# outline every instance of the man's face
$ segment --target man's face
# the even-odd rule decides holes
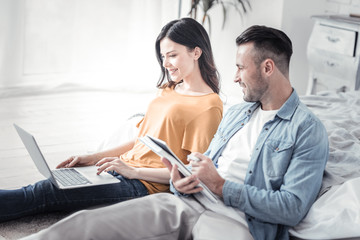
[[[262,75],[262,62],[259,67],[254,61],[255,53],[253,47],[253,43],[248,43],[242,44],[237,48],[236,63],[237,69],[235,77],[234,82],[239,83],[242,88],[244,94],[243,99],[248,102],[254,102],[259,101],[263,98],[264,94],[268,88],[268,84]]]

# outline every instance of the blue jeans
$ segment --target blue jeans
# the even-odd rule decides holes
[[[50,180],[46,180],[40,181],[32,185],[27,186],[20,189],[12,190],[0,190],[0,222],[6,221],[34,214],[57,211],[72,211],[84,209],[93,206],[104,204],[111,204],[148,195],[148,192],[145,186],[137,179],[131,180],[123,177],[115,173],[114,175],[122,182],[112,184],[64,190],[59,189],[52,184]]]

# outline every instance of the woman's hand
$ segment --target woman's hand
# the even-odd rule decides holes
[[[137,169],[128,165],[119,158],[115,157],[108,157],[104,158],[95,164],[99,167],[97,173],[98,175],[104,172],[114,171],[123,176],[129,179],[133,179],[136,178]]]
[[[97,155],[91,154],[93,155],[70,156],[67,160],[66,160],[60,163],[56,168],[67,168],[74,167],[89,166],[94,165],[98,160],[96,156]]]

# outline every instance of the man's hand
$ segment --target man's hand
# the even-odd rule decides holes
[[[178,167],[176,165],[172,166],[172,165],[167,159],[163,158],[161,159],[170,172],[170,176],[174,186],[176,190],[182,193],[187,194],[191,194],[199,192],[203,190],[201,187],[197,187],[197,186],[200,182],[198,178],[194,175],[189,176],[187,177],[183,177],[181,173],[178,171]]]
[[[198,161],[190,160],[190,164],[192,165],[192,171],[193,175],[197,176],[212,192],[221,197],[222,197],[222,189],[225,182],[225,179],[224,179],[220,176],[211,159],[200,153],[194,153],[190,154],[201,160]]]
[[[190,164],[192,165],[192,175],[188,177],[183,177],[179,171],[176,165],[172,166],[170,162],[166,159],[162,157],[162,160],[167,167],[171,173],[171,178],[174,186],[176,190],[182,193],[189,194],[195,193],[199,192],[203,190],[202,188],[197,186],[201,180],[212,192],[221,197],[222,195],[222,188],[225,182],[225,181],[218,173],[211,159],[199,153],[192,153],[192,155],[200,159],[200,161],[196,161],[190,160]]]

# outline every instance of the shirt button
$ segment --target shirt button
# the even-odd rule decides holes
[[[249,174],[252,174],[252,171],[250,169]]]
[[[266,132],[268,129],[269,128],[265,128]]]

